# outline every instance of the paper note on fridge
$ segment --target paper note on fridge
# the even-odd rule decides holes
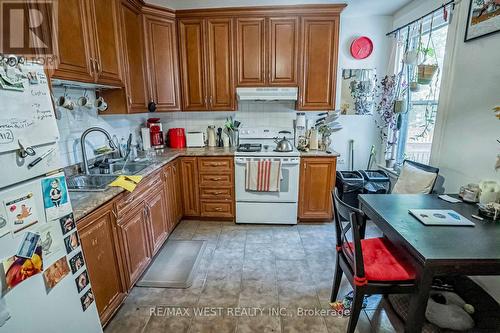
[[[17,75],[24,85],[24,91],[19,91],[0,89],[0,153],[19,149],[19,139],[25,147],[36,146],[58,141],[59,134],[53,108],[48,82],[42,65],[26,65],[24,71],[35,72],[38,79],[39,84],[30,84],[28,76],[18,71]]]

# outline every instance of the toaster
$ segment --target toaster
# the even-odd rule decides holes
[[[186,135],[186,146],[189,147],[204,147],[205,145],[205,136],[203,132],[187,132]]]

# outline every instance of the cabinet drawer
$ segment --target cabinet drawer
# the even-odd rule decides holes
[[[199,179],[200,186],[205,187],[232,187],[233,181],[233,179],[232,174],[200,174]]]
[[[219,202],[205,201],[201,201],[201,216],[206,217],[234,217],[233,210],[233,202]]]
[[[200,191],[200,199],[217,200],[232,200],[233,196],[233,192],[232,188],[201,188]]]
[[[141,181],[133,192],[124,192],[116,204],[118,218],[124,215],[132,209],[138,204],[142,202],[145,198],[148,195],[155,189],[162,186],[161,172],[158,172],[145,178]]]
[[[208,173],[206,172],[215,173],[228,173],[232,172],[233,162],[233,158],[199,158],[198,160],[200,173]]]

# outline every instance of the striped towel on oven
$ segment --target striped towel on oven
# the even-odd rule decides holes
[[[247,191],[272,192],[280,192],[281,170],[281,161],[261,160],[257,160],[255,161],[247,161],[246,166],[246,182],[245,187]]]

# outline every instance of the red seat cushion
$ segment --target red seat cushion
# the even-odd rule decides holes
[[[400,250],[393,245],[387,238],[371,238],[361,240],[361,244],[364,264],[365,276],[368,281],[406,281],[415,279],[415,271],[410,262],[399,253]],[[349,247],[352,249],[352,243],[349,243]]]

